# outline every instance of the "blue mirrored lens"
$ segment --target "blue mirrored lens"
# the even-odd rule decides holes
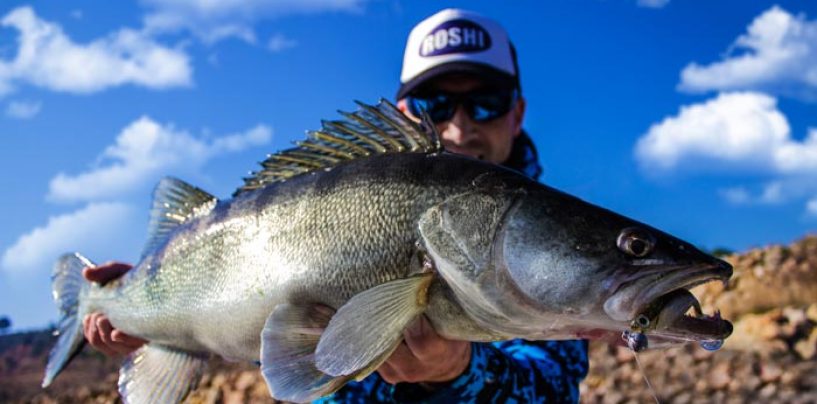
[[[429,97],[410,97],[408,101],[409,108],[413,115],[418,117],[422,116],[422,111],[425,111],[433,122],[438,123],[451,119],[453,115],[456,106],[449,97],[443,94]]]
[[[496,109],[490,109],[480,105],[474,104],[470,109],[469,114],[472,119],[477,122],[483,122],[491,120],[501,115]]]
[[[484,122],[492,120],[507,113],[512,107],[516,99],[516,91],[509,93],[482,93],[478,92],[461,94],[453,94],[441,93],[424,96],[412,96],[408,98],[409,109],[414,115],[419,117],[425,111],[433,122],[438,123],[450,120],[453,116],[458,105],[462,105],[470,118],[477,122]]]

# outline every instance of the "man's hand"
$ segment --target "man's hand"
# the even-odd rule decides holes
[[[83,318],[83,328],[85,337],[91,346],[109,356],[114,356],[118,354],[126,355],[134,351],[147,342],[139,338],[130,336],[118,330],[114,329],[106,316],[100,313],[91,313]],[[129,264],[116,262],[110,262],[94,267],[87,267],[83,269],[83,276],[89,281],[104,284],[121,276],[133,267]]]
[[[457,341],[444,339],[438,335],[425,317],[421,316],[404,332],[404,340],[385,363],[377,370],[381,377],[390,384],[405,382],[413,383],[422,382],[430,383],[451,381],[459,376],[466,370],[470,363],[471,353],[471,343],[467,341]]]

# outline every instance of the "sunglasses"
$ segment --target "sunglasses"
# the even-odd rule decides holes
[[[504,115],[510,111],[519,97],[518,92],[515,88],[511,91],[477,91],[462,93],[432,92],[407,96],[407,105],[410,112],[415,116],[420,117],[424,112],[428,114],[432,122],[437,123],[448,121],[454,116],[458,105],[462,105],[465,111],[472,120],[479,123],[487,122]]]

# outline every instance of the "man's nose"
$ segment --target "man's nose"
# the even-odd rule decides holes
[[[443,139],[448,141],[456,145],[462,145],[467,143],[472,136],[473,124],[467,113],[462,105],[458,105],[453,116],[446,124],[445,128],[441,131]]]

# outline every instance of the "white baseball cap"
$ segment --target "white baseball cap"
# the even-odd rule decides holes
[[[519,88],[519,78],[516,54],[505,30],[495,21],[474,12],[458,9],[445,9],[427,18],[414,27],[410,33],[406,44],[397,99],[401,99],[426,81],[446,73],[459,72],[475,74],[500,85]]]

